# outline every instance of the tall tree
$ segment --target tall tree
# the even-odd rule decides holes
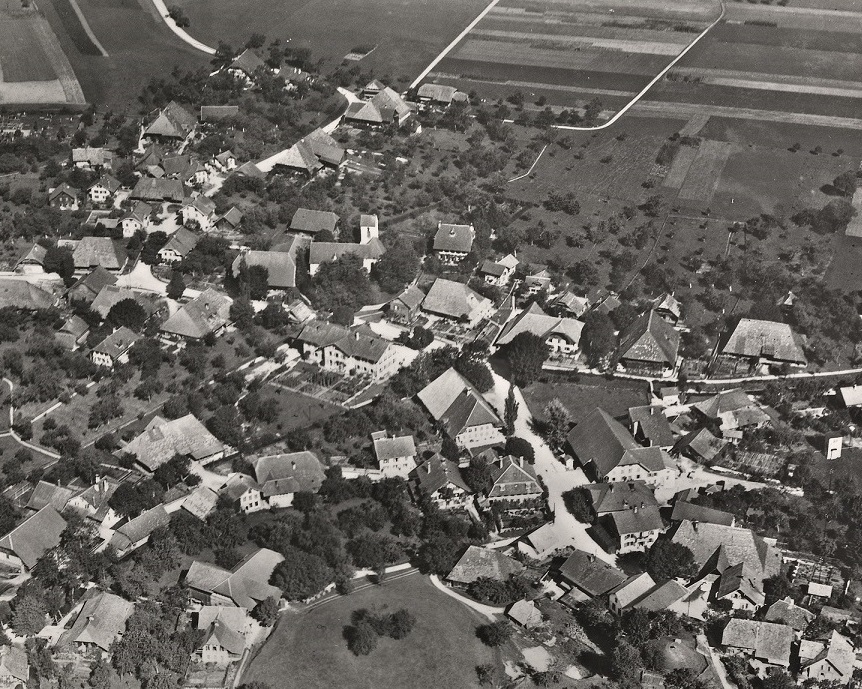
[[[613,323],[609,316],[597,311],[592,311],[584,319],[585,323],[581,338],[588,364],[592,367],[599,367],[606,366],[609,358],[616,346],[616,340]]]
[[[510,436],[515,433],[515,425],[518,413],[519,405],[516,399],[514,391],[514,385],[510,384],[504,408],[504,421],[506,429],[506,434]]]
[[[186,286],[182,274],[177,270],[172,270],[170,281],[167,286],[167,296],[171,299],[178,300],[183,296]]]
[[[558,398],[553,398],[546,406],[544,410],[545,422],[545,433],[547,441],[552,448],[556,449],[560,449],[565,442],[572,420],[571,415],[566,407]]]
[[[542,367],[548,356],[548,349],[542,338],[530,332],[521,332],[507,344],[503,348],[502,352],[509,362],[514,382],[520,386],[524,386],[535,380],[541,372]]]

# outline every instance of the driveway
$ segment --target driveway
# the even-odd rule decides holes
[[[554,515],[552,531],[561,548],[571,546],[594,555],[598,558],[615,565],[615,556],[608,554],[588,535],[586,525],[577,521],[567,510],[562,497],[563,493],[578,486],[587,485],[589,481],[581,469],[569,470],[558,460],[545,441],[532,430],[532,417],[520,390],[515,388],[515,397],[519,404],[515,435],[529,441],[535,450],[535,470],[542,479],[548,491],[548,503]],[[504,401],[508,393],[510,382],[493,372],[495,387],[487,396],[502,418]]]

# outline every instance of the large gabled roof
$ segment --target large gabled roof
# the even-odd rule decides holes
[[[473,225],[444,223],[440,222],[434,237],[433,246],[434,251],[449,251],[465,253],[469,253],[472,247],[475,236],[475,231]]]
[[[243,72],[246,76],[251,77],[259,69],[265,69],[266,66],[263,60],[251,49],[247,48],[232,61],[229,68]]]
[[[491,464],[492,487],[488,493],[488,497],[501,497],[527,495],[534,495],[542,492],[542,488],[537,479],[535,470],[533,466],[519,458],[509,456],[502,459],[500,463]]]
[[[502,423],[490,404],[485,400],[475,387],[453,368],[451,367],[419,392],[417,396],[436,422],[442,423],[450,437],[458,436],[465,428],[487,424],[501,428]]]
[[[560,567],[560,574],[577,587],[593,597],[604,595],[625,581],[627,577],[622,571],[589,553],[576,549],[563,563]]]
[[[496,549],[470,545],[447,576],[448,581],[458,584],[471,584],[481,577],[502,581],[508,580],[510,575],[520,573],[525,569],[523,564]]]
[[[72,627],[64,632],[58,639],[57,646],[62,647],[77,643],[92,644],[106,652],[110,650],[112,644],[120,638],[125,629],[126,622],[134,611],[134,604],[116,595],[110,593],[100,592],[88,599],[79,612]]]
[[[666,364],[673,366],[677,359],[680,337],[678,332],[655,312],[652,310],[640,317],[620,334],[619,358],[632,360]]]
[[[44,554],[59,545],[61,535],[66,526],[66,522],[53,506],[48,504],[37,512],[26,519],[0,539],[0,549],[13,553],[22,561],[27,569],[31,569]]]
[[[171,234],[167,242],[162,248],[163,251],[175,251],[179,256],[184,257],[194,249],[199,239],[197,234],[185,227],[179,227],[175,232]]]
[[[132,440],[125,446],[124,451],[134,454],[140,464],[152,471],[171,459],[177,453],[199,460],[210,456],[224,450],[224,445],[218,441],[192,413],[169,422],[158,416],[152,419],[143,432]]]
[[[101,266],[109,270],[119,270],[126,264],[127,254],[122,242],[106,237],[84,236],[76,245],[72,253],[75,269],[91,269],[97,266]]]
[[[577,346],[585,323],[572,318],[562,318],[547,315],[536,302],[532,302],[530,306],[505,325],[496,341],[496,345],[505,345],[512,341],[516,336],[524,332],[530,333],[544,339],[556,335],[564,338]]]
[[[48,292],[24,280],[0,279],[0,308],[13,308],[27,310],[49,309],[58,301]]]
[[[769,359],[799,364],[807,364],[801,339],[788,324],[756,319],[742,318],[725,339],[720,351],[724,354],[757,358],[764,357]]]
[[[788,667],[790,662],[791,647],[794,640],[793,629],[789,626],[767,622],[736,618],[732,618],[724,629],[721,642],[724,646],[743,649],[753,654],[755,658],[773,664]]]
[[[437,278],[424,298],[421,306],[425,311],[455,319],[470,319],[472,314],[485,305],[489,305],[490,301],[478,294],[465,284],[441,278]]]
[[[334,212],[299,208],[295,212],[290,225],[290,231],[307,233],[313,235],[325,230],[330,232],[334,232],[338,221],[338,217]]]
[[[613,512],[629,510],[635,507],[659,507],[653,490],[644,481],[627,481],[625,482],[604,482],[589,484],[583,487],[590,495],[593,509],[598,516]]]
[[[619,464],[627,451],[642,449],[625,427],[607,412],[597,407],[568,433],[568,442],[575,455],[583,465],[593,461],[600,476],[604,476]]]
[[[674,437],[670,424],[661,407],[652,405],[630,407],[628,412],[631,422],[638,425],[640,431],[652,446],[669,447],[674,444]]]
[[[144,132],[144,136],[157,136],[170,138],[183,139],[195,128],[197,121],[195,117],[176,102],[172,101],[163,108],[156,117],[147,127]]]
[[[218,330],[228,323],[230,315],[231,298],[213,289],[207,289],[194,299],[184,305],[165,321],[161,327],[161,331],[175,335],[198,339]]]
[[[457,464],[437,454],[427,460],[414,470],[419,486],[426,494],[431,495],[447,485],[452,484],[468,493],[472,492],[464,480]]]
[[[129,350],[142,336],[135,333],[126,326],[121,326],[94,347],[92,351],[109,356],[113,361]]]
[[[268,583],[275,568],[285,558],[279,553],[262,547],[248,556],[230,571],[209,563],[197,561],[193,562],[186,575],[185,580],[189,587],[205,592],[218,594],[231,600],[239,607],[251,609],[259,602],[270,597],[281,598],[281,591]]]
[[[296,339],[301,342],[317,347],[334,347],[341,351],[345,356],[375,363],[379,361],[389,349],[390,343],[386,340],[374,334],[323,321],[314,320],[304,326]]]
[[[264,456],[254,461],[255,478],[260,485],[263,495],[268,498],[274,495],[284,495],[299,492],[309,492],[316,493],[325,478],[324,468],[317,456],[308,450],[294,453]]]

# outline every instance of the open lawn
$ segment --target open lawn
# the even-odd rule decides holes
[[[620,379],[608,379],[592,376],[580,376],[576,381],[564,376],[550,376],[547,382],[536,382],[523,390],[524,398],[534,418],[542,419],[545,406],[553,399],[557,398],[565,405],[576,422],[582,419],[598,406],[616,418],[625,415],[630,407],[649,404],[648,385],[642,382]]]
[[[222,39],[234,46],[243,44],[253,32],[262,33],[270,39],[290,40],[290,46],[310,48],[314,59],[323,59],[329,67],[336,65],[355,47],[378,45],[377,49],[358,63],[364,70],[372,70],[378,78],[388,74],[394,79],[406,75],[408,82],[422,71],[432,60],[487,4],[487,0],[399,0],[287,0],[280,2],[269,0],[247,0],[239,4],[234,0],[179,0],[176,4],[184,9],[191,22],[188,31],[196,38],[214,46]],[[236,18],[240,7],[243,21]]]
[[[40,49],[39,40],[30,17],[14,17],[0,11],[0,76],[0,81],[7,82],[47,81],[55,80],[56,76],[46,53]]]
[[[470,609],[435,589],[426,577],[416,574],[368,588],[325,604],[306,613],[285,613],[267,642],[248,667],[242,678],[243,683],[259,681],[274,687],[305,689],[440,689],[465,689],[476,686],[475,666],[494,661],[494,653],[476,638],[476,627],[488,621]],[[350,652],[342,635],[353,611],[363,608],[383,612],[393,612],[401,608],[407,609],[418,619],[412,633],[404,640],[380,639],[377,648],[370,655],[357,657]]]

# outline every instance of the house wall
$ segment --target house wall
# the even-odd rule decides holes
[[[268,499],[268,506],[272,508],[286,508],[292,506],[294,495],[294,493],[289,493],[287,494],[270,496]]]
[[[441,263],[448,265],[456,265],[465,259],[469,253],[465,252],[444,251],[437,251],[437,256]]]
[[[108,368],[113,368],[114,362],[110,356],[101,352],[92,351],[90,357],[92,362],[97,365]]]
[[[100,185],[97,185],[89,190],[89,197],[92,202],[97,203],[104,203],[111,198],[110,192],[105,188]]]
[[[623,535],[620,539],[620,545],[618,550],[618,554],[623,554],[633,552],[642,552],[647,550],[654,544],[657,539],[659,534],[658,530],[641,532]]]
[[[166,249],[164,248],[158,251],[158,256],[163,262],[168,263],[173,263],[181,261],[183,258],[176,250],[172,249]]]
[[[240,510],[245,513],[251,513],[267,509],[269,506],[266,500],[262,496],[260,491],[250,489],[240,496],[239,502],[240,504]]]
[[[414,455],[398,457],[378,462],[380,470],[385,478],[396,477],[407,479],[410,472],[417,467]]]
[[[577,343],[573,343],[565,338],[556,335],[552,335],[546,339],[546,344],[553,355],[554,354],[574,355],[577,354],[579,348]]]
[[[208,664],[213,664],[225,666],[239,659],[240,656],[231,654],[218,644],[209,644],[198,649],[197,654],[201,662]]]
[[[621,358],[620,361],[626,372],[639,375],[660,376],[668,376],[673,372],[673,367],[663,363],[649,362],[624,358]]]
[[[467,427],[453,439],[460,449],[467,449],[505,442],[505,437],[499,429],[490,424],[483,424],[483,425]]]
[[[823,659],[812,664],[800,670],[800,679],[809,679],[832,681],[837,681],[843,684],[847,684],[852,675],[844,676],[830,663]]]

